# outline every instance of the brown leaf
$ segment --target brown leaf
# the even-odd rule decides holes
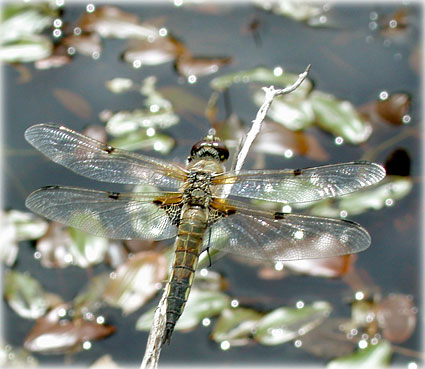
[[[131,42],[130,48],[125,51],[122,58],[127,62],[132,63],[137,60],[146,65],[156,65],[169,62],[188,52],[184,45],[172,37],[161,37],[152,42],[140,40]]]
[[[406,341],[412,334],[416,326],[416,309],[410,296],[399,294],[392,294],[377,304],[377,320],[379,325],[382,329],[383,336],[391,342],[400,343]]]
[[[82,343],[86,341],[97,340],[103,338],[112,334],[116,329],[112,326],[108,326],[99,324],[79,318],[73,320],[63,317],[62,312],[66,312],[70,309],[70,305],[64,304],[53,309],[43,317],[38,320],[25,339],[24,346],[28,351],[43,353],[53,353],[60,354],[78,351],[82,349]]]
[[[87,120],[91,117],[92,113],[92,109],[90,105],[85,98],[77,94],[66,89],[58,88],[53,89],[53,94],[58,101],[66,108],[80,118]]]
[[[105,299],[110,305],[119,307],[123,310],[124,314],[128,314],[136,310],[144,304],[158,292],[158,284],[165,280],[168,270],[168,262],[164,255],[153,252],[140,252],[132,257],[124,264],[118,267],[115,278],[111,280],[105,292]]]
[[[375,102],[376,111],[382,119],[386,120],[385,121],[395,125],[403,125],[403,118],[409,111],[410,103],[411,99],[409,95],[405,93],[396,93],[389,96],[386,100]]]
[[[357,256],[353,254],[351,255],[345,255],[341,256],[317,259],[296,260],[284,262],[284,268],[287,268],[294,272],[304,274],[315,276],[328,277],[330,278],[335,277],[340,277],[348,273],[352,267],[357,257]]]
[[[177,59],[176,68],[179,74],[186,77],[193,76],[203,76],[215,73],[219,70],[219,68],[230,63],[232,59],[228,57],[218,58],[192,57],[191,56],[186,55]]]
[[[94,53],[100,54],[102,49],[101,40],[99,36],[95,33],[85,33],[78,35],[72,34],[65,37],[62,41],[63,45],[67,47],[71,47],[75,48],[76,52],[92,57]]]
[[[293,131],[286,128],[282,125],[270,120],[264,121],[261,130],[253,144],[253,149],[261,153],[284,156],[288,149],[289,150],[298,155],[305,156],[314,160],[323,161],[328,160],[329,155],[320,144],[318,140],[314,136],[301,131]]]

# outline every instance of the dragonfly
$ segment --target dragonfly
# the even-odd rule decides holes
[[[98,236],[114,239],[164,240],[175,237],[173,262],[166,289],[167,302],[166,321],[163,342],[169,342],[176,323],[183,311],[190,292],[200,254],[210,248],[244,257],[272,261],[282,261],[330,257],[360,252],[368,248],[372,239],[365,229],[353,221],[265,210],[251,205],[250,199],[270,201],[288,205],[337,197],[368,187],[385,178],[385,168],[375,163],[360,161],[301,169],[226,171],[223,163],[229,158],[229,151],[223,141],[211,133],[193,145],[185,167],[159,159],[118,149],[62,126],[51,124],[38,124],[26,129],[25,139],[48,158],[80,175],[99,181],[135,185],[151,185],[161,189],[154,192],[123,193],[54,185],[40,188],[27,196],[26,205],[30,210],[47,218]]]

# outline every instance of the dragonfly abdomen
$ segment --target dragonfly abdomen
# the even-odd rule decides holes
[[[172,271],[169,279],[167,297],[166,325],[163,343],[169,342],[176,323],[183,312],[185,305],[189,295],[198,261],[199,255],[202,250],[203,239],[207,223],[207,219],[208,215],[206,210],[198,206],[189,206],[187,205],[183,207],[181,217],[178,234],[175,243],[175,255],[172,267]]]

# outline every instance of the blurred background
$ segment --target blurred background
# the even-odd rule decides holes
[[[25,142],[24,131],[33,124],[53,122],[84,133],[115,146],[184,164],[191,147],[213,126],[234,153],[238,140],[249,128],[262,101],[261,86],[283,87],[293,82],[309,63],[312,67],[307,80],[293,94],[276,99],[243,168],[299,168],[366,159],[385,165],[388,175],[383,182],[367,190],[336,200],[283,209],[281,205],[256,202],[257,207],[350,219],[362,224],[372,235],[372,247],[359,255],[310,261],[270,264],[225,257],[200,270],[191,300],[170,344],[162,350],[161,365],[257,365],[340,367],[348,363],[359,368],[366,360],[374,366],[414,368],[421,366],[424,354],[421,350],[422,301],[421,198],[422,175],[421,154],[422,5],[410,2],[348,4],[288,1],[256,1],[233,4],[183,0],[154,3],[94,3],[57,0],[50,2],[5,2],[2,11],[0,58],[3,62],[3,210],[1,220],[3,275],[3,335],[0,359],[5,366],[75,365],[101,367],[112,361],[119,367],[138,366],[143,355],[152,317],[167,270],[172,242],[121,242],[98,239],[33,216],[24,206],[26,196],[39,187],[54,184],[119,191],[134,188],[93,182],[51,162]]]

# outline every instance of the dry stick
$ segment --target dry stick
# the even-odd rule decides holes
[[[266,116],[268,110],[273,100],[277,96],[290,93],[300,86],[306,77],[310,69],[311,65],[308,65],[304,73],[300,74],[296,82],[293,84],[283,89],[276,89],[272,86],[263,88],[266,94],[264,102],[257,113],[256,117],[253,121],[253,124],[244,141],[236,160],[235,171],[239,172],[244,162],[251,145],[257,135]],[[165,328],[166,320],[166,312],[167,304],[166,293],[168,284],[167,284],[157,308],[156,308],[152,327],[150,332],[144,357],[140,367],[140,369],[153,369],[157,368],[162,344],[162,339]],[[225,191],[224,197],[228,196]],[[230,186],[228,190],[230,194]]]

